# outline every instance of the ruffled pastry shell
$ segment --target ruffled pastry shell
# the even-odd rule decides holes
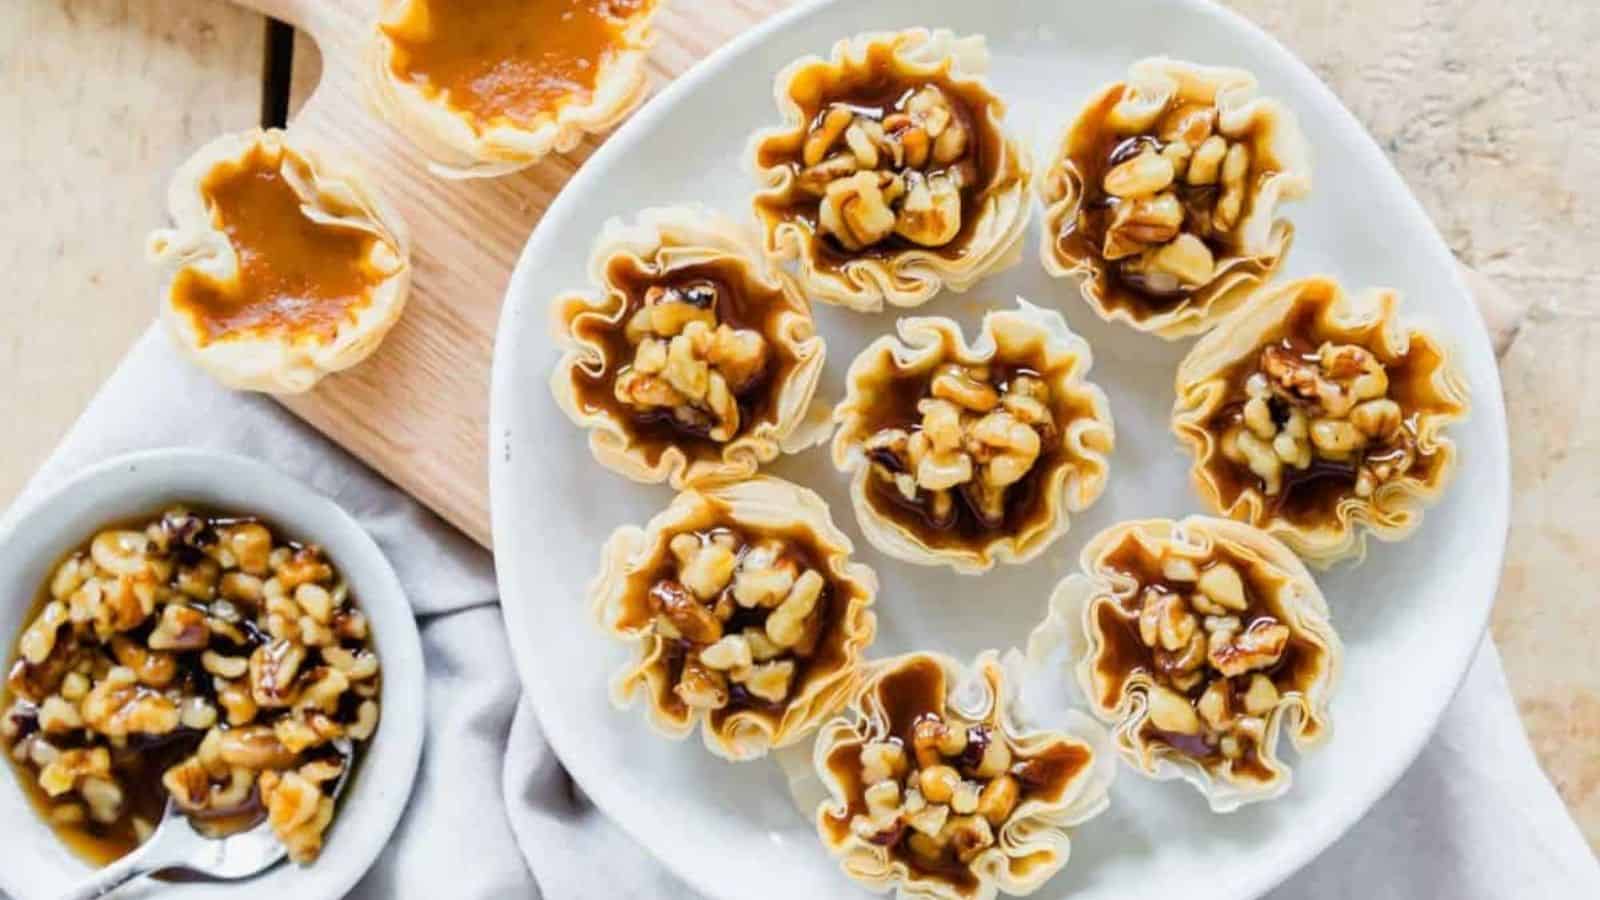
[[[1115,432],[1105,392],[1086,379],[1093,363],[1089,343],[1071,330],[1059,313],[1034,306],[1019,298],[1017,309],[994,309],[984,315],[976,342],[968,346],[958,323],[943,317],[915,317],[898,320],[899,337],[882,335],[854,359],[847,375],[846,397],[834,408],[833,463],[839,471],[850,474],[852,502],[863,534],[877,549],[896,558],[921,565],[947,565],[964,574],[981,574],[999,563],[1024,563],[1038,556],[1070,527],[1070,514],[1085,510],[1099,498],[1107,483]],[[1049,384],[1059,446],[1051,459],[1042,455],[1036,464],[1048,467],[1028,477],[1043,480],[1043,488],[1034,492],[1044,505],[1041,512],[1029,516],[1017,533],[999,532],[982,544],[935,545],[904,519],[887,514],[872,498],[872,468],[862,445],[877,429],[872,410],[896,375],[931,373],[944,362],[979,365],[1028,359]]]
[[[1031,895],[1068,863],[1071,847],[1070,830],[1107,810],[1117,767],[1107,734],[1099,724],[1075,711],[1067,712],[1067,730],[1041,728],[1018,715],[1018,693],[1022,674],[1015,650],[1004,665],[993,650],[980,653],[970,669],[942,653],[916,652],[874,663],[844,714],[822,725],[813,748],[812,764],[826,796],[814,812],[820,839],[848,876],[879,894],[894,889],[898,898],[946,898],[950,900],[989,900],[999,891],[1012,895]],[[850,828],[851,817],[861,809],[859,770],[842,777],[829,761],[873,741],[896,736],[896,698],[892,688],[924,673],[934,675],[945,707],[934,711],[968,725],[983,724],[1002,737],[1016,759],[1057,755],[1066,764],[1056,797],[1024,796],[995,834],[995,843],[972,860],[969,871],[976,884],[959,886],[914,868],[889,847],[867,841]]]
[[[553,338],[564,351],[550,382],[557,403],[574,423],[590,431],[590,449],[599,463],[634,480],[647,483],[669,482],[674,488],[747,477],[783,452],[796,452],[826,439],[829,423],[807,414],[823,369],[826,345],[815,329],[809,305],[786,273],[768,266],[747,231],[721,215],[695,206],[646,209],[632,225],[615,218],[607,222],[595,243],[589,265],[591,282],[598,290],[564,293],[551,305]],[[631,301],[611,273],[614,261],[633,260],[651,278],[665,278],[699,266],[725,265],[741,271],[741,289],[782,299],[781,307],[772,311],[763,334],[790,360],[762,390],[770,392],[769,413],[711,452],[702,441],[684,438],[661,447],[638,435],[629,418],[614,408],[581,402],[579,380],[614,376],[623,361],[609,358],[605,346],[579,334],[585,324],[622,328]]]
[[[1325,598],[1307,568],[1285,545],[1258,529],[1235,521],[1193,515],[1180,521],[1161,519],[1124,522],[1095,536],[1081,553],[1081,569],[1059,582],[1049,600],[1047,616],[1030,635],[1027,653],[1030,664],[1045,667],[1063,645],[1080,689],[1096,716],[1111,726],[1117,751],[1130,766],[1154,780],[1184,779],[1205,795],[1214,812],[1231,812],[1246,804],[1278,797],[1290,787],[1293,772],[1278,756],[1279,735],[1286,730],[1293,745],[1301,753],[1321,743],[1331,730],[1329,707],[1342,664],[1342,645],[1331,625]],[[1150,720],[1149,690],[1157,685],[1147,669],[1135,666],[1125,674],[1105,671],[1118,663],[1117,641],[1101,625],[1102,611],[1122,620],[1117,629],[1139,628],[1128,620],[1142,586],[1137,577],[1114,564],[1113,556],[1129,540],[1156,555],[1167,549],[1203,562],[1219,550],[1251,565],[1244,582],[1255,590],[1257,600],[1290,629],[1297,656],[1288,675],[1294,681],[1267,715],[1265,733],[1257,751],[1263,774],[1253,775],[1223,757],[1207,763],[1181,752],[1145,729]]]
[[[168,187],[167,202],[172,227],[154,231],[147,240],[147,257],[162,270],[162,316],[178,345],[197,365],[231,388],[292,395],[310,390],[327,374],[351,368],[371,355],[402,314],[409,291],[411,274],[409,235],[404,222],[376,190],[364,172],[347,162],[318,153],[304,142],[280,130],[255,130],[220,136],[200,148],[177,169]],[[280,328],[261,328],[209,338],[196,319],[182,308],[175,293],[177,275],[187,268],[220,284],[235,284],[240,277],[240,256],[215,220],[203,187],[208,177],[225,165],[241,165],[256,152],[281,161],[280,175],[302,200],[301,212],[311,221],[370,234],[374,239],[366,264],[379,276],[351,317],[339,324],[331,341],[297,333],[292,322]]]
[[[364,51],[363,76],[366,97],[382,116],[404,134],[430,159],[430,170],[446,178],[498,177],[531,166],[552,152],[565,153],[575,149],[587,135],[603,133],[615,127],[637,107],[650,88],[645,59],[656,38],[652,28],[654,15],[662,0],[646,2],[618,37],[618,47],[602,58],[587,100],[567,100],[529,124],[516,123],[503,116],[484,123],[473,112],[453,106],[443,97],[396,73],[393,42],[383,29],[404,24],[419,11],[420,0],[381,0],[379,16]]]
[[[826,503],[812,491],[780,479],[762,475],[746,481],[682,493],[644,527],[618,527],[603,547],[601,570],[588,589],[588,601],[603,630],[638,651],[611,681],[611,700],[619,710],[643,699],[652,731],[678,741],[700,726],[704,745],[715,754],[732,761],[750,760],[800,740],[845,703],[860,679],[860,658],[876,637],[876,617],[871,608],[878,589],[877,575],[867,565],[850,561],[853,543],[831,520]],[[833,651],[826,662],[812,664],[795,676],[799,682],[775,717],[753,709],[706,711],[675,702],[668,641],[654,631],[650,615],[630,609],[656,569],[670,557],[669,543],[673,535],[718,526],[805,540],[819,558],[831,600],[822,639],[832,641]]]
[[[1276,100],[1258,96],[1256,77],[1242,70],[1206,66],[1160,57],[1141,60],[1131,66],[1127,81],[1110,84],[1092,98],[1067,129],[1038,187],[1046,207],[1041,255],[1044,268],[1055,277],[1077,276],[1085,300],[1100,317],[1172,340],[1203,332],[1245,301],[1277,271],[1292,242],[1293,225],[1276,217],[1280,202],[1301,198],[1311,189],[1311,153],[1294,114]],[[1087,162],[1106,151],[1103,138],[1107,117],[1123,118],[1142,133],[1153,127],[1161,113],[1181,103],[1211,103],[1217,110],[1217,132],[1228,137],[1248,135],[1253,157],[1250,170],[1253,188],[1225,253],[1216,253],[1212,278],[1168,308],[1152,311],[1131,309],[1122,280],[1103,259],[1102,250],[1078,234],[1079,213],[1103,194],[1097,182],[1099,161]],[[1132,295],[1135,301],[1146,300],[1143,292]]]
[[[755,134],[748,154],[762,188],[756,196],[757,217],[765,227],[767,252],[779,261],[797,261],[800,279],[809,297],[864,312],[880,311],[886,303],[902,307],[920,306],[944,288],[963,293],[986,276],[1020,262],[1022,238],[1033,208],[1029,195],[1033,164],[1028,148],[1004,132],[1004,104],[988,87],[989,52],[983,35],[958,37],[950,30],[914,28],[903,31],[866,33],[836,43],[828,60],[813,55],[796,60],[780,72],[775,81],[775,100],[786,124]],[[908,81],[934,78],[984,100],[989,114],[981,126],[992,133],[993,159],[985,163],[989,175],[978,191],[981,204],[974,214],[963,200],[963,218],[974,216],[972,225],[962,224],[959,255],[947,256],[941,249],[909,245],[886,253],[863,252],[837,266],[822,258],[817,247],[823,238],[808,224],[769,211],[766,206],[787,204],[798,193],[796,159],[765,160],[764,148],[803,143],[816,107],[827,98],[827,86],[867,71],[875,57],[886,52]]]
[[[1470,414],[1469,389],[1449,347],[1431,332],[1399,318],[1399,296],[1389,289],[1349,295],[1331,278],[1315,277],[1284,284],[1256,301],[1199,341],[1178,367],[1172,427],[1181,444],[1195,456],[1190,478],[1205,503],[1220,514],[1256,525],[1286,543],[1313,567],[1326,568],[1341,560],[1365,557],[1367,532],[1385,541],[1403,541],[1420,524],[1423,508],[1439,499],[1454,473],[1457,451],[1445,428]],[[1382,483],[1367,499],[1346,491],[1330,514],[1317,522],[1298,521],[1280,512],[1249,473],[1222,478],[1232,464],[1221,456],[1213,419],[1225,406],[1238,400],[1229,379],[1295,321],[1310,329],[1313,346],[1325,340],[1358,345],[1374,353],[1390,373],[1391,385],[1403,370],[1407,386],[1397,398],[1415,439],[1419,460],[1409,473]]]

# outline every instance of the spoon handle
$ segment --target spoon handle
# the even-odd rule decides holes
[[[61,896],[58,900],[95,900],[110,893],[119,887],[153,870],[143,858],[144,854],[136,852],[127,855],[120,860],[98,871]]]

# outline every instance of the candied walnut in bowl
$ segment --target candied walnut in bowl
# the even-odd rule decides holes
[[[717,480],[749,477],[762,464],[823,439],[826,423],[806,420],[822,368],[826,347],[814,327],[809,305],[786,274],[768,267],[754,244],[736,223],[700,207],[646,209],[633,226],[612,219],[598,238],[589,265],[597,292],[564,293],[552,306],[554,339],[565,351],[552,376],[552,393],[567,416],[590,432],[590,448],[598,462],[637,481],[671,483],[676,489]]]
[[[170,798],[201,832],[220,837],[268,822],[295,862],[315,862],[334,813],[334,800],[318,786],[336,781],[346,768],[334,740],[366,744],[378,728],[382,679],[366,616],[350,596],[349,587],[319,547],[289,542],[254,517],[213,516],[174,506],[155,518],[106,527],[62,561],[48,578],[8,670],[0,736],[33,802],[69,846],[94,863],[107,863],[146,840]]]
[[[1018,673],[1007,671],[992,650],[979,655],[971,672],[949,657],[922,651],[873,663],[847,713],[824,724],[813,749],[813,767],[827,795],[814,811],[820,839],[850,877],[881,893],[893,887],[901,897],[990,898],[999,890],[1012,895],[1029,895],[1068,863],[1070,830],[1106,809],[1116,766],[1104,730],[1090,720],[1074,721],[1072,732],[1024,727],[1015,712]]]
[[[837,42],[829,59],[810,56],[792,63],[777,76],[774,94],[786,124],[755,134],[749,151],[762,186],[754,207],[766,233],[766,252],[781,260],[798,260],[800,279],[809,295],[861,311],[923,304],[945,287],[960,291],[1020,259],[1020,243],[1031,209],[1028,189],[1032,167],[1026,148],[1003,131],[1005,106],[983,79],[990,58],[982,36],[958,37],[946,30],[913,29],[896,33],[870,33]]]
[[[1278,796],[1288,789],[1293,774],[1277,750],[1283,730],[1301,752],[1323,741],[1330,729],[1329,706],[1342,660],[1342,645],[1331,625],[1325,599],[1307,569],[1288,547],[1259,529],[1230,520],[1193,516],[1181,521],[1158,519],[1121,523],[1094,537],[1082,552],[1081,570],[1060,582],[1050,598],[1048,614],[1029,639],[1028,656],[1035,664],[1046,665],[1058,646],[1068,647],[1067,661],[1094,713],[1112,726],[1118,753],[1139,772],[1159,780],[1182,777],[1200,790],[1217,813]]]
[[[1469,392],[1447,346],[1432,333],[1398,318],[1399,297],[1390,290],[1349,296],[1331,279],[1311,278],[1283,285],[1198,342],[1178,368],[1172,426],[1181,443],[1195,456],[1192,479],[1204,500],[1218,513],[1257,525],[1281,539],[1311,564],[1320,567],[1364,554],[1367,531],[1386,542],[1405,539],[1421,521],[1422,507],[1440,497],[1455,468],[1456,447],[1444,431],[1469,413]]]
[[[1153,57],[1133,64],[1127,81],[1111,84],[1094,96],[1070,125],[1039,186],[1046,208],[1042,258],[1046,270],[1057,277],[1080,276],[1083,296],[1098,315],[1171,340],[1204,331],[1242,303],[1278,269],[1293,239],[1292,225],[1275,217],[1280,202],[1304,197],[1311,185],[1309,150],[1293,114],[1276,101],[1256,96],[1256,78],[1246,72]]]
[[[1115,432],[1104,393],[1086,378],[1093,361],[1088,343],[1071,331],[1060,315],[1020,301],[1017,309],[992,310],[985,315],[977,341],[968,346],[958,324],[948,318],[924,317],[900,320],[898,338],[884,335],[864,350],[849,367],[846,396],[834,411],[833,461],[839,471],[852,474],[851,495],[861,529],[875,547],[899,559],[926,565],[946,564],[965,574],[979,574],[999,562],[1021,563],[1033,558],[1069,528],[1069,515],[1091,506],[1106,485]]]
[[[612,682],[612,700],[621,709],[642,693],[653,729],[679,740],[700,725],[706,748],[730,760],[751,759],[800,740],[843,703],[856,682],[861,655],[875,637],[876,576],[870,568],[850,561],[852,543],[830,520],[826,504],[810,490],[763,475],[750,480],[681,494],[642,529],[628,525],[616,530],[603,548],[602,569],[589,588],[589,600],[604,630],[638,651]]]

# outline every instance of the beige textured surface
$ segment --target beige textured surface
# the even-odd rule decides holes
[[[259,116],[263,19],[222,4],[187,0],[5,0],[0,16],[0,195],[6,198],[0,221],[0,322],[0,418],[7,438],[0,454],[0,505],[9,502],[117,363],[131,340],[154,317],[155,278],[141,255],[145,235],[161,215],[165,174],[198,144],[218,131],[254,126]]]
[[[1534,298],[1533,314],[1503,365],[1513,436],[1515,498],[1510,556],[1493,627],[1538,754],[1596,847],[1600,846],[1600,657],[1600,611],[1592,584],[1600,566],[1600,407],[1585,391],[1600,389],[1600,300],[1593,295],[1600,270],[1589,263],[1600,187],[1600,66],[1589,51],[1600,37],[1600,7],[1563,0],[1230,0],[1311,63],[1386,147],[1457,253],[1516,295]],[[10,440],[0,458],[0,503],[8,502],[150,315],[154,283],[138,255],[143,232],[159,219],[159,190],[166,173],[190,148],[217,131],[249,126],[258,116],[260,20],[209,0],[10,0],[0,31],[0,184],[16,203],[0,225],[0,261],[10,280],[0,302],[6,328],[0,349],[0,420],[10,424]],[[42,219],[16,213],[38,208]]]

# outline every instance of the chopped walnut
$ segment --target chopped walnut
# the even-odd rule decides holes
[[[849,251],[861,251],[897,235],[910,243],[926,247],[942,247],[958,237],[963,222],[962,191],[976,180],[969,127],[951,97],[936,84],[925,84],[880,114],[841,103],[834,103],[815,119],[804,144],[796,182],[802,190],[820,198],[817,227]]]
[[[1169,548],[1161,566],[1162,585],[1148,584],[1137,596],[1137,629],[1139,639],[1152,656],[1148,670],[1154,682],[1145,693],[1148,722],[1168,744],[1190,755],[1215,754],[1237,761],[1258,748],[1265,734],[1266,718],[1278,704],[1279,693],[1272,674],[1288,653],[1290,628],[1268,612],[1254,611],[1240,570],[1227,559],[1201,560],[1179,555]]]
[[[336,778],[343,764],[329,761],[327,745],[335,739],[369,740],[378,728],[379,660],[369,647],[367,620],[350,602],[348,589],[319,548],[280,541],[266,525],[246,519],[210,519],[176,507],[143,527],[102,530],[50,575],[47,600],[24,630],[7,684],[19,697],[0,719],[0,740],[19,763],[32,767],[42,790],[53,799],[51,821],[58,829],[93,828],[103,841],[107,834],[149,836],[153,823],[132,817],[139,792],[160,788],[209,832],[246,828],[277,813],[267,795],[267,778],[297,774],[317,792],[330,765]],[[276,831],[297,861],[314,859],[333,806],[326,796],[312,817],[283,814],[286,824]],[[196,749],[163,771],[149,770],[148,741]]]
[[[1223,434],[1219,444],[1223,457],[1247,469],[1260,480],[1263,493],[1274,497],[1284,491],[1284,478],[1291,470],[1305,471],[1318,460],[1350,468],[1355,495],[1368,498],[1380,485],[1408,473],[1417,459],[1415,440],[1398,403],[1388,396],[1390,382],[1384,365],[1372,352],[1360,346],[1325,342],[1313,353],[1300,353],[1284,345],[1270,345],[1262,351],[1256,371],[1245,381],[1245,399],[1236,419]]]
[[[1174,100],[1155,113],[1135,99],[1125,99],[1111,109],[1105,124],[1121,140],[1103,162],[1104,172],[1093,189],[1104,197],[1110,212],[1099,249],[1102,258],[1116,267],[1126,281],[1154,296],[1174,296],[1196,291],[1211,282],[1217,271],[1217,254],[1231,248],[1239,225],[1249,211],[1252,189],[1261,176],[1252,150],[1254,135],[1248,130],[1224,134],[1215,104]],[[1101,215],[1093,205],[1086,205],[1080,215]]]
[[[913,724],[909,750],[898,736],[869,741],[860,750],[860,779],[866,811],[853,816],[849,827],[861,839],[880,846],[899,848],[925,865],[967,865],[996,842],[999,833],[1018,806],[1025,789],[1028,760],[1018,758],[1002,733],[985,723],[968,724],[925,712]]]
[[[655,634],[682,647],[684,662],[673,691],[686,706],[698,709],[720,709],[737,702],[741,694],[761,703],[779,706],[789,697],[805,660],[813,655],[824,628],[827,611],[827,582],[820,572],[805,566],[785,540],[765,537],[748,542],[727,528],[676,534],[668,544],[676,567],[676,577],[662,577],[652,585],[648,597]],[[729,630],[737,614],[739,630]]]
[[[1057,431],[1049,406],[1050,388],[1040,377],[1024,374],[1015,375],[998,388],[991,383],[989,368],[950,364],[941,365],[929,382],[928,395],[918,403],[921,425],[913,430],[886,428],[871,435],[863,445],[874,473],[909,502],[923,503],[932,520],[949,522],[955,514],[955,491],[959,493],[986,526],[997,527],[1005,518],[1007,489],[1029,475]]]
[[[718,321],[718,287],[708,281],[681,288],[656,285],[647,290],[642,306],[630,317],[623,330],[635,353],[630,364],[616,375],[613,390],[617,400],[644,413],[668,415],[676,426],[719,442],[733,440],[742,425],[738,398],[759,386],[765,377],[770,354],[766,339],[756,330],[731,327]]]

